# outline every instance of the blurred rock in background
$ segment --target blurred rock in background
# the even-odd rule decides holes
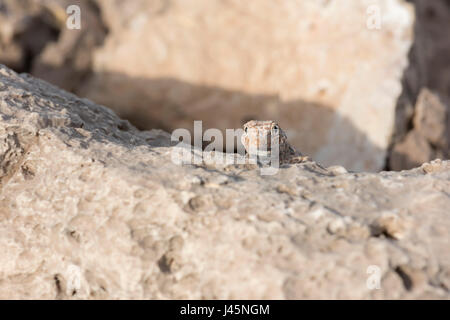
[[[250,118],[278,120],[296,147],[326,165],[339,164],[356,171],[400,170],[437,157],[448,158],[448,98],[450,94],[450,41],[447,32],[450,26],[450,3],[444,0],[426,1],[385,0],[371,1],[280,1],[262,0],[257,3],[234,0],[136,0],[128,1],[92,0],[76,1],[26,0],[16,1],[0,0],[0,61],[19,71],[25,71],[107,106],[142,129],[161,128],[169,131],[181,127],[191,128],[194,120],[203,120],[203,128],[237,128]],[[70,30],[65,27],[65,8],[70,4],[80,4],[82,16],[82,30]],[[381,20],[380,29],[369,28],[367,24],[379,8]]]
[[[73,1],[73,0],[57,1],[61,6],[58,8],[66,8],[70,5],[77,4],[81,10],[82,25],[80,30],[71,30],[65,27],[66,18],[64,14],[64,23],[58,41],[54,42],[48,44],[45,49],[35,60],[32,68],[31,73],[41,78],[51,82],[64,89],[76,92],[82,84],[90,75],[92,71],[93,54],[95,49],[101,45],[107,33],[107,30],[103,23],[98,6],[94,1],[86,0]]]
[[[396,143],[394,145],[391,152],[389,165],[394,170],[401,170],[405,168],[413,168],[420,164],[436,158],[445,159],[450,157],[449,150],[450,137],[449,132],[450,125],[448,115],[448,108],[440,100],[437,95],[425,88],[421,90],[414,109],[414,115],[412,118],[412,129],[407,131],[405,136]]]
[[[49,43],[57,41],[59,33],[62,27],[51,13],[50,7],[35,1],[0,0],[0,62],[9,66],[20,72],[25,71],[30,71],[32,66],[33,61]],[[58,7],[60,10],[64,10]]]
[[[107,32],[95,1],[82,0],[0,0],[0,63],[7,65],[19,72],[27,72],[51,82],[61,88],[75,92],[80,85],[92,71],[92,58],[94,50],[97,46],[101,45]],[[66,26],[66,8],[70,5],[77,5],[81,8],[82,28],[78,30],[69,30]]]
[[[450,158],[450,39],[448,35],[450,28],[450,1],[440,0],[436,1],[414,0],[416,11],[416,19],[414,44],[409,55],[410,62],[403,79],[403,91],[397,105],[395,130],[389,154],[387,169],[396,170],[409,169],[429,160],[437,158],[446,159]]]

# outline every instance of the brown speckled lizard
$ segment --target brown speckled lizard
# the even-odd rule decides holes
[[[256,156],[268,159],[272,156],[272,149],[277,149],[274,143],[278,143],[279,149],[279,164],[294,163],[299,163],[309,161],[310,157],[304,156],[290,145],[288,141],[285,133],[276,122],[271,120],[265,121],[252,120],[243,125],[244,133],[241,138],[241,141],[245,148],[248,156]]]

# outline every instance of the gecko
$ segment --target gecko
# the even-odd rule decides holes
[[[252,120],[245,123],[243,127],[244,132],[241,138],[241,141],[247,153],[247,156],[256,156],[263,159],[269,159],[274,156],[272,153],[273,146],[276,148],[273,144],[278,142],[279,152],[279,164],[286,164],[299,163],[312,160],[308,157],[303,155],[289,144],[286,134],[276,122],[270,120],[264,121]]]

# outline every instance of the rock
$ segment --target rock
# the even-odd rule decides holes
[[[17,71],[29,72],[38,77],[55,84],[67,90],[74,91],[80,87],[81,83],[92,71],[92,55],[95,48],[102,44],[106,34],[106,30],[97,7],[95,1],[85,0],[36,1],[32,0],[2,0],[3,10],[0,9],[0,62],[9,66]],[[66,27],[67,16],[66,11],[70,4],[80,6],[81,30],[73,30]]]
[[[32,68],[30,72],[35,76],[57,85],[65,90],[76,91],[92,71],[92,61],[94,50],[102,44],[107,32],[99,13],[98,8],[94,1],[82,0],[59,0],[55,10],[62,11],[64,19],[62,20],[63,24],[60,29],[60,33],[58,41],[49,43],[41,53],[34,59]],[[65,27],[65,10],[70,5],[79,5],[81,14],[81,30],[72,30]]]
[[[420,94],[415,109],[415,113],[413,121],[414,127],[420,135],[427,139],[429,143],[438,148],[447,149],[450,138],[449,137],[450,132],[447,127],[447,107],[440,101],[438,96],[434,94],[427,89],[423,89]]]
[[[403,76],[403,90],[397,105],[396,112],[395,128],[389,155],[392,159],[392,153],[397,153],[397,145],[404,145],[408,135],[413,131],[429,142],[430,146],[433,150],[433,154],[429,154],[429,148],[425,148],[422,154],[418,155],[419,149],[411,144],[411,150],[403,150],[404,157],[412,156],[412,159],[400,163],[396,160],[389,159],[387,169],[396,170],[408,169],[418,164],[413,160],[419,158],[429,161],[437,157],[448,159],[450,155],[450,106],[450,58],[450,39],[447,32],[450,19],[450,6],[448,1],[444,0],[429,1],[425,0],[411,0],[416,10],[416,21],[414,35],[414,44],[409,54],[409,65]],[[398,166],[402,163],[411,163],[407,166]]]
[[[39,55],[48,43],[54,41],[58,38],[59,30],[61,27],[55,17],[53,10],[55,7],[51,2],[27,0],[20,1],[10,0],[3,0],[0,9],[0,63],[6,63],[12,67],[19,71],[29,71],[34,58]]]
[[[390,169],[395,170],[410,169],[437,158],[448,158],[450,155],[450,120],[448,108],[442,103],[437,95],[424,88],[419,95],[415,108],[415,112],[413,120],[413,128],[407,134],[404,139],[395,143],[390,153],[389,162]]]
[[[328,170],[318,170],[313,162],[284,166],[273,176],[264,176],[256,166],[249,166],[208,163],[176,165],[170,158],[176,148],[170,140],[170,135],[160,130],[140,131],[115,115],[111,110],[75,96],[27,75],[19,75],[0,65],[0,299],[284,299],[317,298],[323,299],[428,298],[449,299],[450,253],[448,249],[450,196],[450,161],[435,161],[409,171],[372,173],[349,173],[339,169],[337,174]],[[228,154],[228,158],[241,159],[239,154]]]
[[[434,153],[427,140],[417,131],[413,130],[408,133],[408,134],[402,142],[396,144],[393,149],[390,156],[390,169],[395,170],[410,169],[420,165],[425,162],[429,161],[434,158]]]
[[[376,220],[372,226],[372,235],[378,235],[383,234],[388,237],[399,240],[405,237],[405,231],[411,230],[410,226],[408,226],[408,221],[402,215],[397,212],[388,212],[383,214]]]
[[[3,0],[0,7],[0,61],[18,71],[28,72],[60,87],[108,106],[140,128],[160,128],[170,131],[178,127],[192,128],[193,120],[203,120],[205,127],[229,128],[237,127],[250,118],[276,119],[287,129],[289,138],[298,149],[327,165],[342,165],[353,171],[403,170],[419,165],[414,159],[450,158],[450,117],[439,119],[443,112],[437,111],[431,124],[429,110],[419,132],[431,144],[431,158],[428,147],[420,157],[415,147],[402,153],[405,160],[398,161],[398,145],[404,149],[406,137],[414,128],[412,124],[420,113],[415,107],[429,102],[419,99],[422,92],[428,91],[440,98],[440,103],[448,110],[450,103],[450,71],[450,43],[446,30],[450,15],[450,7],[445,0],[409,0],[415,7],[415,19],[410,5],[398,0],[392,3],[384,0],[377,3],[382,19],[381,29],[353,28],[355,23],[367,24],[378,10],[371,2],[351,1],[340,7],[328,1],[292,4],[284,0],[275,5],[270,2],[257,6],[236,1],[186,2],[161,0],[153,1],[135,0],[132,5],[104,0],[19,1]],[[81,7],[82,30],[70,30],[65,27],[66,7],[74,4]],[[347,37],[352,32],[352,43],[322,46]],[[376,54],[387,42],[389,47],[383,56]],[[352,23],[340,24],[340,16],[347,16]],[[414,46],[405,57],[412,40]],[[410,31],[415,20],[414,35]],[[334,29],[333,37],[326,31]],[[317,16],[324,20],[317,23]]]
[[[450,86],[450,60],[448,59],[450,52],[450,40],[448,36],[447,28],[450,17],[450,6],[447,0],[430,1],[424,0],[413,0],[416,10],[417,19],[415,47],[417,54],[417,66],[419,69],[419,80],[421,85],[429,88],[444,99],[447,105],[450,101],[450,93],[448,89]]]
[[[133,5],[123,2],[98,0],[102,16],[110,32],[104,44],[96,50],[93,65],[93,74],[76,93],[108,106],[143,129],[162,128],[171,131],[177,128],[192,128],[193,120],[202,120],[205,128],[223,129],[240,127],[248,119],[276,119],[286,131],[293,145],[307,155],[326,165],[340,165],[355,171],[378,171],[385,167],[386,152],[392,134],[396,101],[401,92],[401,76],[408,62],[407,54],[412,42],[414,15],[412,6],[404,0],[387,0],[377,1],[382,18],[381,29],[372,29],[366,25],[372,20],[373,1],[346,1],[342,5],[332,1],[297,2],[262,0],[257,5],[237,0],[225,1],[135,1]]]

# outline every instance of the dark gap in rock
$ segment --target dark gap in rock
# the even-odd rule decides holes
[[[409,275],[399,266],[397,266],[394,270],[398,275],[401,279],[405,288],[407,291],[411,291],[411,290],[413,286],[413,282]]]
[[[61,30],[49,23],[45,17],[45,13],[29,18],[30,20],[26,24],[26,28],[20,33],[15,36],[15,40],[20,44],[24,51],[24,59],[22,67],[16,72],[24,72],[29,73],[31,72],[34,60],[50,42],[55,42],[59,37]]]
[[[58,297],[62,292],[60,276],[59,274],[55,274],[54,277],[55,284],[57,292]]]

